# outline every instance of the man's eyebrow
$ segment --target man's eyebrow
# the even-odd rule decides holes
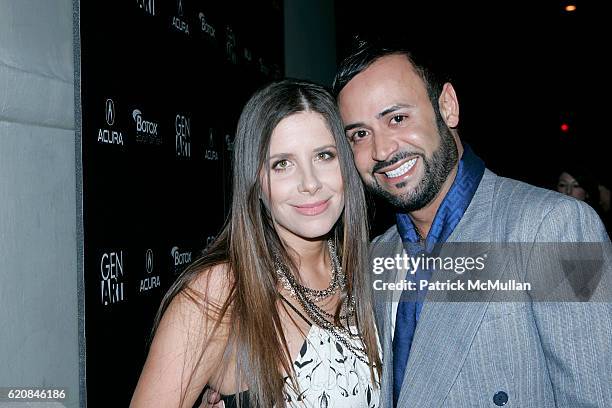
[[[357,123],[350,124],[344,127],[344,131],[347,132],[355,128],[362,127],[366,126],[365,125],[365,124],[361,122],[357,122]]]
[[[412,108],[415,106],[408,104],[396,104],[385,109],[376,115],[376,118],[379,119],[383,117],[388,114],[404,108]]]
[[[414,108],[414,105],[408,104],[395,104],[385,109],[376,115],[376,119],[379,119],[390,113],[394,112],[401,109],[410,108]],[[355,128],[363,127],[366,125],[362,122],[357,122],[355,123],[349,124],[344,127],[344,131],[347,132]]]

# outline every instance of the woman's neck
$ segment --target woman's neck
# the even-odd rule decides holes
[[[288,253],[293,260],[298,270],[298,280],[305,286],[315,289],[324,289],[330,284],[331,272],[332,267],[326,238],[319,240],[304,240],[289,242],[285,242],[289,247]]]

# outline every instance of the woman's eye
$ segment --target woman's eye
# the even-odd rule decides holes
[[[285,159],[277,161],[273,165],[273,169],[276,170],[283,170],[289,167],[289,161]]]
[[[334,158],[335,156],[335,154],[331,152],[325,151],[327,152],[322,152],[317,154],[317,159],[325,161],[325,160],[329,160]]]

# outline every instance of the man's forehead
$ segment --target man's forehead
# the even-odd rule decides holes
[[[405,100],[412,95],[426,95],[426,86],[405,55],[391,55],[380,58],[350,80],[339,94],[338,101],[342,114],[345,115],[354,110],[384,109],[388,104],[412,104],[412,100]]]
[[[373,62],[349,81],[343,90],[356,82],[366,82],[366,83],[374,81],[379,82],[386,79],[392,79],[400,77],[407,79],[418,80],[420,77],[407,56],[400,54],[394,54],[381,57]]]

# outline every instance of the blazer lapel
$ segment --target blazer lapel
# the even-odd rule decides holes
[[[464,291],[451,293],[430,291],[427,296],[416,329],[397,407],[441,407],[463,365],[489,303],[492,293],[482,297],[477,302],[473,301],[474,297]],[[476,256],[486,251],[492,235],[492,195],[496,176],[487,170],[465,214],[449,238],[448,242],[484,242],[472,256]],[[503,268],[502,259],[487,259],[487,268],[501,275]],[[392,355],[386,355],[386,367],[392,362]],[[453,302],[442,301],[452,297]],[[392,377],[386,376],[387,381],[392,382]],[[497,278],[492,275],[488,275],[492,280]],[[385,326],[385,330],[392,330]],[[433,280],[437,279],[434,273]]]
[[[400,297],[397,292],[389,291],[375,292],[375,313],[380,336],[379,337],[382,349],[382,358],[383,362],[381,384],[380,408],[393,408],[393,372],[392,335],[394,328],[392,323],[393,301]],[[395,230],[393,233],[383,237],[371,248],[371,255],[374,257],[378,256],[385,257],[393,257],[397,254],[403,254],[403,245]],[[385,273],[392,273],[395,275],[391,279],[387,278],[382,279],[389,282],[393,281],[397,282],[404,278],[405,271],[394,270]]]

